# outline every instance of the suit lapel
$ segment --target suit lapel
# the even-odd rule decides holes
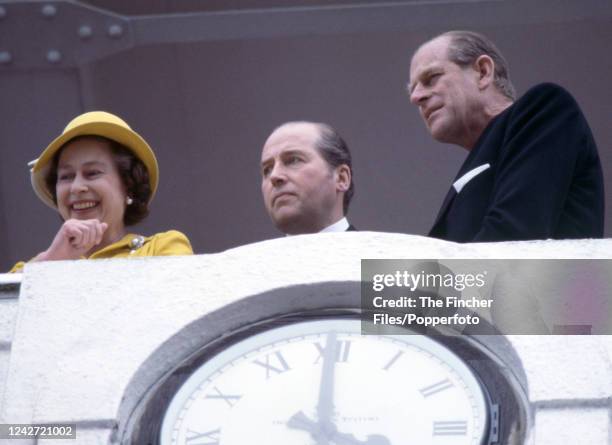
[[[444,218],[450,206],[456,197],[458,193],[455,188],[453,183],[450,188],[436,217],[435,221],[429,233],[431,237],[438,225]],[[461,167],[455,178],[455,182],[466,174],[466,172],[470,172],[471,167],[477,158],[478,148],[476,148],[471,151]],[[476,173],[465,182],[468,182],[480,173],[490,168],[490,164],[486,164],[476,168]],[[481,139],[486,132],[489,127],[488,126],[481,136]],[[478,147],[479,142],[475,145]]]
[[[455,188],[451,186],[448,192],[438,213],[429,235],[432,235],[437,226],[447,212],[449,207],[454,200],[457,195]]]

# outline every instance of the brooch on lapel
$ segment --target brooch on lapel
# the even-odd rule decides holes
[[[133,237],[129,244],[130,248],[131,248],[130,253],[131,254],[135,253],[137,249],[138,249],[144,245],[145,239],[143,236],[138,235],[138,236]]]

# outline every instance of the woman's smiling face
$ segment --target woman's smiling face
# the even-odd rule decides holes
[[[67,143],[62,150],[58,161],[56,190],[57,204],[59,212],[64,220],[71,219],[95,219],[108,224],[107,233],[115,238],[124,232],[124,224],[123,220],[126,204],[126,189],[119,175],[109,143],[101,139],[89,137],[81,137]]]

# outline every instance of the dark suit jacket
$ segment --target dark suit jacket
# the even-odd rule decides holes
[[[357,231],[357,230],[352,224],[345,230],[348,231]]]
[[[458,172],[456,180],[479,167],[481,171],[468,181],[458,194],[452,186],[429,235],[438,238],[459,242],[526,240],[537,239],[598,238],[603,236],[604,203],[603,176],[597,149],[589,127],[576,102],[567,91],[554,84],[542,84],[532,88],[522,97],[490,122]]]

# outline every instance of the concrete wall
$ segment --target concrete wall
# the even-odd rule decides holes
[[[0,353],[1,422],[22,423],[66,422],[77,423],[78,439],[69,444],[118,444],[129,425],[130,417],[147,388],[220,328],[236,326],[279,314],[335,305],[359,305],[360,258],[612,258],[612,240],[560,241],[459,245],[416,236],[366,232],[289,237],[244,246],[217,254],[186,257],[37,263],[26,266],[18,302],[12,296],[0,299],[0,323],[3,349]],[[612,336],[509,336],[505,338],[519,359],[527,405],[529,428],[527,443],[541,445],[557,444],[608,445],[612,442]],[[507,351],[494,351],[502,362],[508,359]],[[61,444],[60,440],[37,442]]]
[[[12,276],[6,275],[4,280],[0,275],[0,401],[2,400],[5,387],[8,370],[12,341],[14,334],[15,323],[17,316],[18,302],[19,284],[21,280],[21,275]]]

